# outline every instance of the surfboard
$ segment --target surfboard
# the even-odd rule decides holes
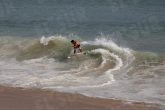
[[[85,52],[79,52],[75,54],[70,54],[72,55],[68,56],[68,58],[75,57],[81,57],[85,55],[87,55],[87,53]]]

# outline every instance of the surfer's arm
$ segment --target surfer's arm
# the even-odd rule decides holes
[[[76,48],[76,45],[72,45],[73,48]]]
[[[80,45],[80,41],[76,41],[77,45]]]

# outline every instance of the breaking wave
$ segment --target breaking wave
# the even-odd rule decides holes
[[[123,98],[128,100],[145,101],[160,103],[164,100],[162,96],[165,89],[162,79],[164,76],[163,72],[165,72],[164,67],[164,63],[165,59],[164,56],[161,56],[154,53],[144,52],[140,52],[134,51],[128,48],[121,47],[116,44],[112,40],[102,36],[98,38],[93,41],[82,41],[82,50],[87,53],[84,55],[72,56],[69,60],[68,57],[72,51],[70,41],[67,37],[61,36],[46,37],[48,38],[42,37],[41,39],[33,38],[22,39],[20,38],[12,38],[10,37],[0,38],[0,84],[8,85],[12,86],[48,89],[52,90],[56,90],[68,92],[76,92],[87,95],[92,96],[108,98]],[[155,71],[162,71],[159,74]],[[151,94],[150,90],[154,89]],[[157,84],[153,83],[156,82]]]

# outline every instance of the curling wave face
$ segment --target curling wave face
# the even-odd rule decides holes
[[[129,100],[144,101],[158,103],[164,104],[163,103],[165,99],[164,94],[165,89],[163,78],[165,78],[164,71],[165,73],[164,64],[164,57],[153,53],[136,52],[127,48],[120,47],[111,40],[101,37],[92,41],[86,41],[82,42],[82,47],[84,51],[89,53],[80,57],[75,57],[75,56],[70,59],[67,58],[72,50],[70,45],[70,41],[67,37],[57,36],[53,36],[47,38],[43,37],[40,39],[29,38],[25,39],[7,37],[9,38],[0,38],[0,46],[1,44],[0,53],[0,84],[22,87],[31,87],[71,92],[76,92],[87,95],[108,98],[117,98]]]

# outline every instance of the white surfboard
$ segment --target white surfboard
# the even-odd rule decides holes
[[[69,56],[68,57],[68,58],[75,57],[79,57],[83,56],[87,54],[86,52],[77,52],[79,53],[72,54]]]

